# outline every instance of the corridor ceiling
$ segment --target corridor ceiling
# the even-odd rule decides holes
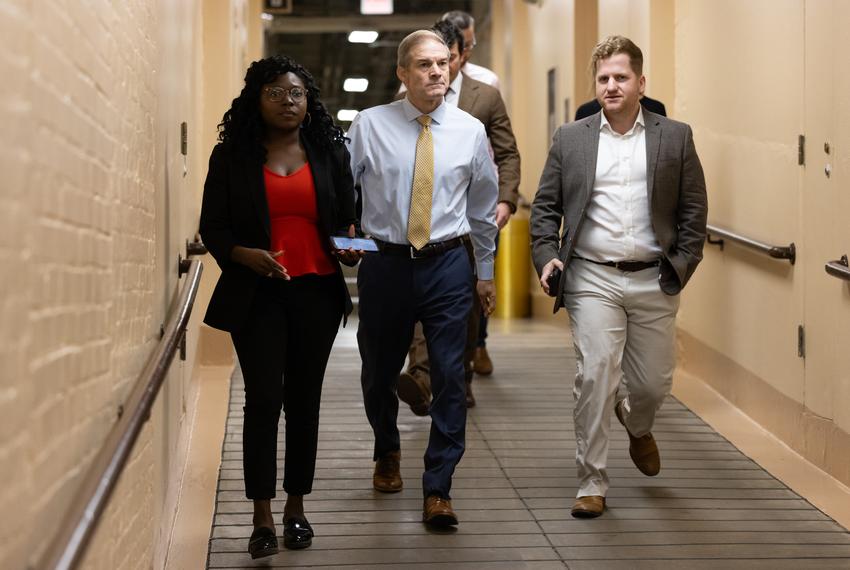
[[[489,24],[489,0],[394,0],[394,14],[382,16],[361,16],[359,0],[293,0],[291,14],[273,14],[273,19],[266,27],[266,55],[282,54],[290,56],[303,65],[313,74],[322,92],[321,98],[335,119],[338,109],[361,109],[390,102],[400,86],[395,74],[397,46],[401,39],[415,29],[428,28],[444,13],[451,10],[465,10],[475,17],[479,46]],[[347,42],[348,33],[354,30],[374,30],[379,32],[378,40],[371,44],[355,44]],[[364,77],[370,81],[367,92],[355,93],[343,91],[343,81],[349,77]],[[336,121],[346,130],[351,123]]]

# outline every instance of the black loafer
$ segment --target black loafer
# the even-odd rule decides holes
[[[307,520],[303,518],[293,517],[283,521],[284,527],[283,535],[285,547],[289,549],[303,549],[311,546],[314,534],[312,528]]]
[[[249,540],[248,551],[253,559],[270,556],[279,553],[279,548],[278,541],[274,531],[270,528],[266,527],[261,527],[254,530]]]

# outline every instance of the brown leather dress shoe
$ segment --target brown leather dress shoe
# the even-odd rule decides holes
[[[648,476],[656,476],[660,471],[660,455],[655,440],[650,432],[640,437],[634,437],[625,425],[622,407],[623,405],[623,399],[615,405],[615,414],[620,423],[625,427],[630,440],[629,453],[632,460],[636,467],[644,474]]]
[[[584,496],[576,499],[570,514],[576,518],[595,518],[601,515],[605,508],[605,497],[601,496]]]
[[[466,382],[466,407],[471,408],[476,405],[476,401],[471,388],[471,382]]]
[[[398,376],[397,392],[399,399],[408,405],[413,413],[418,416],[427,416],[429,412],[430,396],[430,391],[423,384],[423,379],[415,377],[408,372],[403,372]]]
[[[400,451],[393,451],[376,460],[375,470],[373,476],[373,486],[375,490],[386,493],[393,493],[401,491],[403,485],[400,470]]]
[[[450,500],[436,495],[431,495],[424,499],[423,516],[423,521],[428,524],[436,526],[449,526],[458,524],[458,520],[452,508]]]
[[[485,347],[477,347],[474,352],[473,361],[473,369],[476,374],[483,375],[490,375],[493,371],[493,364]]]

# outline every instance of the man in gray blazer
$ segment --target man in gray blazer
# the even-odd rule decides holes
[[[574,386],[576,449],[579,485],[571,515],[582,519],[602,515],[609,483],[606,467],[612,410],[629,434],[631,459],[642,473],[651,477],[660,471],[660,456],[651,432],[655,415],[670,390],[675,362],[675,320],[681,291],[700,262],[706,230],[707,207],[704,176],[689,126],[642,109],[639,101],[645,87],[640,49],[627,38],[612,35],[596,45],[591,60],[596,92],[602,111],[582,120],[563,125],[555,133],[531,212],[532,255],[544,291],[555,297],[554,310],[565,307],[569,314],[577,361],[577,372]],[[617,387],[624,378],[628,396],[617,401]]]

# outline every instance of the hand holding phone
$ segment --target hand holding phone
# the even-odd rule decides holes
[[[551,297],[556,297],[559,283],[562,274],[562,270],[558,267],[554,266],[551,273],[547,279],[548,291],[548,295]]]
[[[357,238],[341,236],[331,236],[331,241],[334,247],[339,250],[344,250],[353,249],[357,251],[363,251],[378,252],[378,245],[372,238]]]

